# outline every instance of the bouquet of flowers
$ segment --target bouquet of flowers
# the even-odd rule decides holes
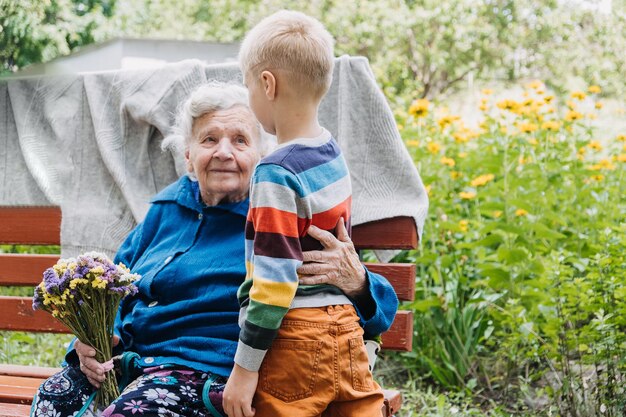
[[[132,283],[140,277],[131,273],[127,267],[122,264],[116,265],[105,255],[97,252],[90,252],[76,258],[60,259],[55,265],[44,272],[42,281],[35,289],[33,301],[33,309],[40,309],[50,313],[68,327],[80,341],[93,347],[96,352],[96,359],[103,364],[112,358],[112,340],[115,318],[121,299],[127,295],[136,293],[138,288]],[[120,395],[114,373],[107,372],[105,380],[96,396],[95,407],[109,404]]]

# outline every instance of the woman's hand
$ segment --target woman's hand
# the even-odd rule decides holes
[[[304,285],[327,284],[333,285],[339,288],[347,295],[353,298],[357,298],[367,290],[367,283],[365,271],[346,229],[343,217],[337,224],[336,228],[337,238],[331,233],[310,225],[308,234],[320,242],[325,250],[303,252],[303,264],[298,270],[300,277],[300,283]]]
[[[80,362],[80,369],[85,375],[90,383],[96,388],[100,388],[100,384],[105,381],[105,374],[108,370],[105,365],[99,362],[95,358],[96,352],[93,347],[84,343],[77,339],[74,346]],[[112,342],[112,346],[115,347],[119,342],[119,337],[113,335]]]

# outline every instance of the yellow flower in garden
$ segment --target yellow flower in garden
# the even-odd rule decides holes
[[[586,94],[584,92],[580,91],[575,91],[571,93],[571,97],[578,100],[583,100],[586,98]]]
[[[481,91],[481,93],[484,95],[491,95],[495,92],[492,89],[486,88]]]
[[[520,104],[514,100],[508,99],[504,99],[496,104],[499,108],[503,110],[507,110],[512,112],[516,112],[519,110]]]
[[[565,117],[565,120],[568,121],[575,121],[580,119],[584,116],[582,114],[576,111],[572,110],[571,110],[569,111],[568,111]]]
[[[595,175],[591,176],[591,179],[596,181],[600,181],[604,180],[605,176],[601,174],[597,174],[599,175]]]
[[[457,179],[461,178],[463,175],[461,172],[457,171],[451,171],[450,174],[452,179],[456,180]]]
[[[601,169],[612,170],[613,170],[616,168],[614,164],[608,159],[603,159],[599,161],[598,165],[599,165]]]
[[[551,121],[546,121],[542,123],[541,128],[544,130],[554,131],[558,131],[560,129],[561,125],[560,123],[556,121],[550,120]]]
[[[600,142],[598,141],[592,141],[586,146],[589,148],[595,151],[599,151],[603,149],[603,148]]]
[[[591,85],[588,89],[588,92],[592,94],[598,94],[601,92],[601,88],[599,86],[595,85]]]
[[[502,216],[503,212],[499,210],[494,210],[492,214],[494,218],[498,218]]]
[[[421,143],[417,140],[407,140],[406,143],[409,146],[414,147],[418,147],[420,144]]]
[[[467,200],[472,199],[476,197],[476,193],[474,192],[460,192],[459,195],[462,199],[466,199]]]
[[[546,91],[540,89],[536,91],[536,94],[539,95],[543,95],[545,92]]]
[[[616,157],[616,159],[617,161],[622,162],[626,162],[626,154],[621,154]]]
[[[518,162],[520,165],[524,165],[532,161],[532,158],[530,156],[527,158],[523,158],[525,157],[521,156],[518,158]]]
[[[546,107],[545,113],[547,114],[551,114],[555,112],[555,109],[552,107],[548,107],[547,109]]]
[[[587,116],[588,119],[593,120],[597,119],[597,115],[594,113],[589,113]]]
[[[547,104],[549,104],[554,98],[554,96],[552,95],[547,95],[543,97],[544,102]]]
[[[595,104],[595,108],[599,110],[603,108],[603,103],[601,102],[596,102]]]
[[[525,210],[520,208],[515,211],[515,215],[519,217],[521,216],[525,216],[529,213]]]
[[[460,220],[459,223],[459,227],[462,232],[467,232],[469,223],[468,220]]]
[[[526,85],[527,88],[537,90],[543,88],[543,83],[539,80],[534,80],[527,84]]]
[[[440,161],[443,165],[446,165],[450,167],[454,167],[455,166],[455,162],[454,159],[443,156]]]
[[[483,111],[484,112],[488,110],[489,108],[486,102],[481,102],[481,104],[479,106],[479,110]]]
[[[531,133],[537,130],[538,128],[537,124],[524,122],[525,123],[519,123],[517,126],[521,133]]]
[[[501,126],[503,127],[499,127],[501,128],[499,129],[502,134],[507,135],[508,133],[508,128],[505,126]]]
[[[458,154],[458,157],[462,159],[466,158],[468,154],[466,153],[468,152],[462,152]]]
[[[537,146],[538,144],[538,142],[536,138],[530,138],[526,141],[529,141],[527,142],[533,146]]]
[[[622,142],[626,142],[626,135],[622,134],[616,137],[616,140]]]
[[[440,117],[437,122],[442,130],[446,128],[449,125],[458,120],[460,120],[460,116],[450,115]]]
[[[485,174],[479,176],[472,180],[470,184],[474,187],[482,186],[488,183],[494,179],[496,177],[492,174]]]
[[[401,124],[397,124],[397,127],[399,131],[402,131],[404,128],[405,127]]]
[[[430,104],[429,99],[418,99],[413,102],[409,108],[409,114],[415,117],[423,117],[427,115]]]
[[[456,143],[465,143],[469,141],[469,138],[465,135],[460,132],[454,132],[453,135],[452,135]]]
[[[427,148],[428,152],[433,153],[431,154],[436,154],[440,151],[441,147],[442,146],[438,143],[434,142],[430,142],[427,144]]]
[[[574,110],[577,106],[575,102],[569,100],[565,102],[567,106],[570,110]]]

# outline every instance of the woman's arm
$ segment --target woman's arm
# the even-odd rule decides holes
[[[361,263],[357,253],[345,227],[343,220],[340,220],[336,228],[337,238],[331,233],[320,229],[314,226],[310,227],[308,232],[310,236],[318,240],[323,246],[325,250],[303,252],[303,259],[304,263],[298,270],[300,276],[300,283],[304,285],[325,284],[335,285],[343,291],[353,302],[365,331],[366,337],[378,335],[388,329],[393,321],[398,307],[398,301],[395,291],[389,282],[382,276],[368,271]]]

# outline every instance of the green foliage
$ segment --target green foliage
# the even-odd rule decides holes
[[[48,61],[58,56],[67,54],[72,50],[82,45],[89,44],[101,39],[97,35],[97,28],[104,24],[105,18],[111,15],[113,0],[104,1],[86,0],[0,0],[0,74],[14,71],[29,64]]]
[[[626,186],[626,136],[599,138],[582,116],[594,108],[596,96],[575,92],[562,116],[555,112],[541,82],[529,84],[521,100],[503,100],[496,105],[485,95],[481,103],[483,118],[479,128],[468,128],[461,118],[442,109],[433,110],[430,102],[418,100],[407,110],[396,111],[403,137],[430,192],[431,207],[421,250],[408,252],[398,259],[418,264],[416,302],[406,307],[416,311],[414,352],[402,356],[411,376],[426,375],[445,387],[457,387],[486,397],[536,398],[519,404],[520,410],[531,405],[544,413],[547,409],[535,400],[542,397],[565,415],[620,415],[626,403],[626,393],[623,388],[626,369],[626,297],[626,201],[621,197]]]

